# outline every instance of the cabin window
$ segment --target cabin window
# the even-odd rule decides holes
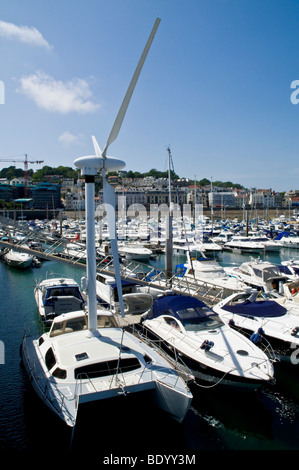
[[[58,367],[53,371],[52,375],[57,378],[62,379],[66,379],[67,374],[66,371],[67,370],[61,369]]]
[[[180,326],[176,320],[172,317],[170,318],[165,318],[166,323],[172,327],[177,329],[180,330]]]
[[[45,362],[48,369],[48,370],[52,369],[52,368],[56,363],[56,361],[54,353],[52,349],[53,348],[49,348],[46,353],[45,356]]]
[[[223,323],[219,316],[211,311],[208,307],[199,307],[193,308],[187,308],[177,311],[177,314],[182,323],[184,327],[187,331],[193,331],[208,330],[217,328],[223,326]]]
[[[84,379],[89,378],[89,379],[113,375],[117,373],[125,373],[140,368],[140,363],[137,358],[123,358],[118,361],[118,359],[92,364],[86,365],[75,369],[75,379]]]

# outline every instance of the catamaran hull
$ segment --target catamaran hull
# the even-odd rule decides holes
[[[146,382],[141,381],[124,387],[120,383],[119,387],[114,387],[102,390],[100,385],[98,390],[87,380],[81,382],[67,383],[65,387],[57,388],[55,381],[51,383],[51,379],[45,374],[43,369],[40,365],[34,344],[36,338],[24,336],[20,351],[21,359],[30,382],[34,390],[43,403],[69,427],[75,427],[78,411],[82,405],[115,398],[123,397],[125,398],[136,393],[138,397],[149,393],[150,399],[147,399],[147,404],[160,409],[174,419],[179,422],[183,421],[189,409],[192,399],[192,395],[188,389],[181,393],[157,379]],[[79,393],[82,388],[88,389],[87,393]],[[108,377],[106,383],[111,382],[111,378]]]

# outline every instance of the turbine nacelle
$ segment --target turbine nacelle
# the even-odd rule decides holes
[[[108,172],[117,171],[122,169],[126,166],[125,162],[119,159],[112,157],[105,157],[105,158],[94,155],[87,156],[83,156],[78,158],[74,161],[74,165],[81,170],[81,175],[95,175],[100,172],[104,169]]]

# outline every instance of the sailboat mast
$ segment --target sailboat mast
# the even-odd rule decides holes
[[[169,194],[169,208],[171,211],[172,206],[171,189],[171,177],[170,162],[171,158],[170,147],[167,148],[168,154],[168,176]]]
[[[96,286],[96,267],[95,244],[95,221],[94,217],[95,211],[95,205],[94,201],[95,197],[95,175],[85,175],[86,215],[86,240],[87,262],[87,282],[88,304],[88,312],[89,330],[94,332],[97,328],[97,309]]]
[[[168,167],[169,181],[169,212],[165,220],[166,226],[165,255],[165,267],[166,281],[169,285],[173,272],[173,267],[172,258],[173,254],[172,245],[173,244],[172,237],[173,236],[172,231],[172,215],[173,209],[171,197],[171,184],[170,161],[171,156],[170,151],[170,147],[167,148],[168,154],[168,163],[169,169]]]

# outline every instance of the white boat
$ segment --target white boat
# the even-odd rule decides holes
[[[154,252],[148,248],[144,247],[144,245],[140,243],[136,242],[125,242],[123,243],[119,243],[118,248],[119,254],[129,260],[131,260],[148,261]]]
[[[111,313],[106,311],[99,312],[97,330],[90,334],[87,315],[83,311],[64,314],[54,318],[49,332],[35,338],[25,336],[22,345],[22,359],[26,370],[35,391],[51,410],[69,426],[74,428],[79,407],[86,403],[129,395],[136,393],[145,395],[147,406],[155,404],[179,422],[183,420],[191,402],[192,396],[185,383],[163,358],[143,341],[116,326],[115,319]]]
[[[248,292],[252,289],[248,285],[241,280],[235,277],[229,276],[221,265],[214,259],[208,258],[201,254],[200,255],[192,258],[188,252],[187,257],[187,263],[177,265],[175,269],[175,274],[177,278],[180,277],[190,282],[196,282],[197,286],[201,284],[204,285],[208,284],[210,288],[212,286],[223,292],[223,296],[227,296],[234,292]]]
[[[272,362],[263,351],[247,338],[224,324],[218,315],[198,299],[190,296],[170,294],[158,297],[154,300],[152,309],[145,315],[142,324],[143,328],[158,341],[165,345],[167,352],[173,356],[179,355],[185,365],[193,374],[198,382],[208,387],[218,385],[234,387],[242,389],[257,389],[262,385],[273,381],[274,372]]]
[[[241,252],[250,253],[262,253],[266,250],[265,249],[264,245],[260,243],[251,241],[248,237],[240,235],[234,235],[231,239],[231,240],[225,243],[223,247],[228,248],[233,250],[237,250]]]
[[[49,278],[37,283],[34,289],[34,295],[41,319],[45,322],[51,322],[53,318],[61,314],[85,309],[85,302],[80,290],[78,283],[72,279],[62,278]]]
[[[95,178],[99,171],[102,172],[104,200],[113,210],[109,211],[109,228],[115,274],[121,306],[121,316],[124,316],[122,299],[117,240],[115,236],[115,193],[112,186],[107,183],[106,171],[117,171],[126,166],[124,162],[106,155],[109,144],[116,138],[129,102],[127,94],[112,129],[113,140],[110,135],[102,153],[95,138],[93,137],[95,155],[82,157],[75,160],[75,166],[81,169],[81,173],[85,178],[87,264],[86,262],[87,282],[87,314],[81,311],[63,314],[54,318],[50,331],[40,336],[25,335],[22,343],[21,354],[25,369],[36,392],[49,408],[71,427],[75,426],[78,410],[82,404],[99,401],[113,407],[112,401],[134,395],[143,397],[145,407],[155,406],[179,422],[183,420],[191,404],[192,395],[185,382],[170,364],[148,343],[117,326],[112,313],[108,311],[97,311],[96,287],[95,231],[94,217],[95,213]],[[143,63],[159,23],[157,19],[143,54],[141,63]],[[127,93],[131,96],[141,69],[139,62]],[[131,412],[140,413],[140,408]]]
[[[132,280],[122,279],[122,295],[124,303],[125,314],[129,313],[133,315],[142,314],[149,309],[152,304],[153,298],[151,294],[141,291],[140,285]],[[96,274],[96,288],[97,300],[101,305],[110,309],[115,313],[120,313],[120,306],[116,280],[112,275],[107,274],[102,271],[102,272]]]
[[[268,292],[275,291],[281,294],[282,288],[282,284],[287,280],[286,276],[281,273],[278,266],[267,261],[263,261],[258,259],[242,263],[240,266],[230,267],[225,267],[224,269],[227,274],[242,281],[251,287]]]
[[[33,255],[30,254],[26,252],[17,251],[12,249],[8,250],[3,256],[3,258],[6,264],[13,267],[21,269],[24,269],[32,266],[34,259]]]
[[[276,240],[279,240],[281,244],[282,244],[284,248],[299,248],[299,236],[292,232],[281,232],[276,238]]]
[[[87,255],[86,252],[86,245],[85,245],[81,243],[71,242],[72,243],[67,243],[66,247],[64,248],[63,252],[67,257],[71,258],[75,258],[76,260],[86,262]]]
[[[213,309],[221,318],[225,323],[242,332],[247,333],[251,336],[252,341],[258,343],[265,339],[269,342],[275,354],[280,360],[287,361],[292,363],[292,358],[299,346],[299,317],[291,313],[286,307],[281,305],[274,300],[257,299],[258,291],[250,296],[242,294],[233,294],[213,307]]]
[[[217,235],[212,237],[212,239],[215,243],[223,246],[226,242],[229,242],[232,238],[234,234],[235,233],[229,230],[223,230]]]
[[[280,272],[284,275],[289,279],[298,279],[299,277],[299,260],[293,259],[291,260],[281,261],[281,265],[278,265]]]
[[[195,238],[194,243],[198,251],[201,251],[205,253],[218,253],[222,251],[222,247],[221,245],[216,243],[215,240],[214,240],[209,237],[205,235],[200,239],[196,239]]]
[[[193,253],[197,251],[198,249],[196,245],[194,244],[193,240],[189,241],[185,238],[174,238],[173,241],[172,245],[172,249],[173,255],[186,257],[189,252]]]
[[[252,235],[250,238],[251,241],[260,243],[264,246],[265,250],[265,252],[280,252],[281,249],[283,245],[277,240],[271,239],[266,236],[260,235]]]

